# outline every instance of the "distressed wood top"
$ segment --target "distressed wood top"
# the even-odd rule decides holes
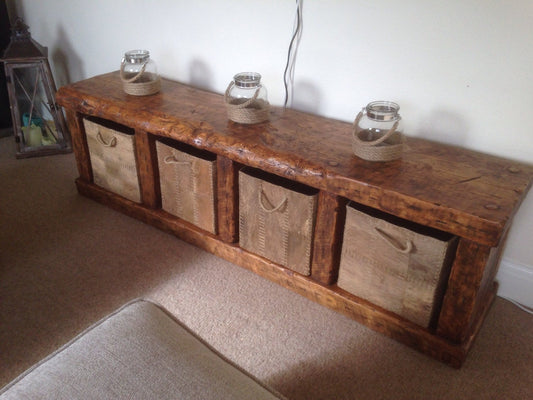
[[[262,169],[347,198],[415,222],[449,232],[489,246],[496,246],[530,187],[533,177],[533,166],[461,148],[412,137],[407,138],[407,148],[402,159],[384,163],[364,161],[353,155],[351,147],[352,124],[288,109],[273,108],[270,121],[255,125],[240,125],[227,120],[223,96],[164,79],[160,93],[142,98],[123,93],[118,72],[113,72],[61,87],[57,94],[57,101],[62,106],[81,113],[110,119],[139,130],[175,139],[215,153],[241,163]]]

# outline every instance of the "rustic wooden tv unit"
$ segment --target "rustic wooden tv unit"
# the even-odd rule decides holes
[[[57,102],[65,108],[79,173],[76,183],[79,192],[128,215],[172,233],[182,239],[252,271],[327,307],[338,311],[378,331],[455,367],[461,366],[479,330],[496,293],[497,285],[494,281],[507,234],[513,217],[531,185],[533,174],[533,166],[418,138],[409,138],[403,159],[384,163],[364,161],[354,156],[351,147],[351,124],[291,110],[273,109],[269,123],[241,125],[228,121],[222,96],[163,79],[161,92],[153,96],[137,97],[123,93],[118,71],[62,87],[57,94]],[[436,323],[428,328],[422,327],[347,292],[336,286],[346,205],[349,200],[460,237]],[[319,189],[310,276],[304,276],[244,250],[238,246],[238,170],[244,166],[254,167]],[[216,187],[217,235],[207,232],[162,210],[155,141],[164,136],[212,153],[216,156]],[[88,115],[124,125],[134,130],[135,151],[141,194],[140,204],[121,197],[94,184],[83,120]]]

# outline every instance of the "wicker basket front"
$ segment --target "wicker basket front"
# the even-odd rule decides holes
[[[160,177],[162,209],[211,233],[216,234],[216,203],[215,199],[216,165],[216,156],[210,153],[202,152],[177,143],[156,141]]]
[[[457,245],[457,238],[451,235],[422,227],[352,203],[347,206],[347,212],[338,282],[339,287],[372,303],[425,327],[432,325],[441,304],[443,292]]]
[[[99,186],[135,202],[141,202],[141,195],[135,153],[135,148],[133,130],[120,125],[102,121],[96,122],[87,118],[83,120],[85,129],[90,156],[94,183]]]
[[[239,243],[242,248],[259,255],[299,273],[305,275],[310,275],[310,264],[317,198],[317,190],[250,168],[245,168],[239,172]]]

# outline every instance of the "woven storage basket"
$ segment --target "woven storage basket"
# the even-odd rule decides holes
[[[203,152],[188,146],[174,142],[168,142],[157,141],[156,145],[160,178],[162,209],[211,233],[216,234],[216,203],[215,199],[216,165],[216,156],[211,153]]]
[[[266,258],[303,275],[310,275],[310,264],[317,198],[317,191],[306,186],[271,175],[252,168],[245,168],[239,172],[239,243],[242,248]]]
[[[428,327],[434,323],[443,297],[443,289],[446,283],[457,245],[457,238],[451,235],[407,222],[383,213],[350,203],[347,207],[347,212],[338,282],[339,287],[424,327]]]
[[[141,202],[140,188],[135,153],[135,148],[133,130],[124,126],[106,121],[83,119],[84,124],[92,169],[94,182],[95,184],[135,202]]]

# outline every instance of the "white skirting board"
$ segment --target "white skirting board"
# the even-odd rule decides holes
[[[533,306],[533,266],[530,266],[515,262],[504,258],[501,262],[499,270],[496,279],[499,283],[499,287],[497,295],[506,298],[513,300],[525,306],[532,308]]]

